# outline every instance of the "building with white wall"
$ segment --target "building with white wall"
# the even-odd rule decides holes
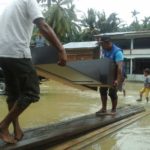
[[[126,71],[128,75],[128,80],[141,81],[143,81],[144,77],[143,74],[143,70],[146,68],[150,68],[150,30],[146,31],[140,31],[124,32],[120,32],[108,33],[96,35],[96,37],[100,37],[101,36],[106,35],[110,36],[113,42],[124,50],[125,59],[126,65]]]

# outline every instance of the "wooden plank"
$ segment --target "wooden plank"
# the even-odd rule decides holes
[[[103,83],[101,84],[105,84],[112,85],[115,77],[115,71],[116,67],[113,61],[113,60],[106,58],[100,58],[102,59],[85,60],[76,61],[68,62],[67,65],[68,66],[81,73],[97,81]]]
[[[73,69],[66,66],[62,67],[56,64],[44,64],[40,65],[36,65],[36,68],[49,73],[57,76],[70,81],[73,82],[82,82],[83,85],[85,81],[86,83],[84,84],[94,84],[98,85],[96,84],[101,84],[100,82],[93,79]]]
[[[124,127],[140,119],[148,115],[150,115],[150,112],[142,112],[144,113],[137,114],[128,118],[122,120],[106,126],[102,128],[98,129],[97,130],[92,132],[79,137],[80,138],[76,138],[63,143],[50,148],[50,150],[76,150],[81,149],[86,146],[91,144],[96,141],[101,139],[108,135],[113,133],[114,132],[115,132]]]
[[[59,82],[66,85],[76,88],[83,90],[87,90],[90,88],[77,84],[73,84],[75,83],[68,81],[70,80],[66,80],[54,74],[44,71],[39,68],[36,68],[37,73],[38,75],[43,77],[47,79],[51,79]]]
[[[40,76],[44,77],[48,79],[52,79],[68,85],[76,87],[80,89],[81,87],[81,90],[83,86],[97,87],[99,86],[104,87],[108,87],[111,85],[103,84],[91,78],[86,76],[83,74],[68,67],[61,67],[56,64],[45,64],[43,65],[37,65],[35,66],[37,71],[37,74]]]
[[[73,119],[55,124],[46,126],[39,128],[26,131],[23,140],[19,142],[15,145],[6,145],[1,143],[0,145],[0,149],[6,150],[17,150],[22,149],[20,150],[33,149],[41,149],[46,146],[50,147],[51,146],[57,143],[60,143],[64,141],[75,137],[92,131],[96,129],[101,128],[105,126],[131,116],[144,111],[144,107],[138,106],[129,106],[124,108],[120,108],[117,110],[117,114],[113,116],[112,115],[102,116],[97,116],[94,114],[83,116]]]

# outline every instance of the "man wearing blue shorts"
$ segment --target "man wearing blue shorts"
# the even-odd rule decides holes
[[[108,88],[109,87],[101,87],[100,89],[100,93],[102,105],[102,108],[97,112],[96,113],[97,115],[108,112],[107,111],[107,101],[108,95],[110,96],[112,104],[111,114],[115,114],[116,112],[117,103],[118,99],[117,93],[118,89],[122,83],[123,81],[123,70],[124,58],[123,54],[122,49],[121,49],[114,44],[112,42],[110,38],[111,37],[106,36],[102,36],[104,37],[101,37],[100,42],[101,45],[103,50],[103,54],[102,54],[104,58],[108,58],[112,60],[113,60],[116,65],[116,69],[114,82],[112,87]]]
[[[48,24],[46,23],[38,5],[37,0],[10,0],[8,4],[3,12],[0,16],[0,67],[3,69],[7,88],[7,101],[9,112],[6,116],[0,123],[0,139],[7,143],[15,143],[19,140],[21,140],[23,136],[23,132],[20,126],[19,119],[20,114],[27,108],[30,104],[39,100],[39,83],[37,75],[31,61],[31,54],[29,46],[34,24],[38,27],[40,32],[44,35],[47,40],[57,48],[59,56],[59,60],[58,64],[62,66],[66,64],[67,57],[64,49],[62,45],[56,35]],[[9,132],[9,126],[12,122],[14,130],[14,136],[11,136]]]

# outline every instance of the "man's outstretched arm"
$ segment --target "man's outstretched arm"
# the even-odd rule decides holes
[[[58,49],[59,56],[59,60],[58,64],[62,66],[66,65],[67,57],[66,52],[64,48],[59,40],[51,27],[47,24],[43,18],[39,18],[35,20],[34,21],[35,25],[36,24],[40,31],[43,36],[54,46]]]

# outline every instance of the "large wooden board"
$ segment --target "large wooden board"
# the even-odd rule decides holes
[[[105,84],[112,85],[115,78],[115,73],[116,65],[115,65],[113,60],[106,58],[101,58],[103,59],[86,60],[80,61],[68,62],[67,65],[68,66],[81,73],[97,81],[103,83],[101,84]]]
[[[32,48],[31,51],[32,57],[32,61],[35,66],[39,66],[44,68],[42,69],[47,69],[49,72],[59,76],[61,79],[61,77],[67,79],[68,79],[68,70],[73,72],[75,74],[70,76],[74,77],[72,81],[74,82],[74,81],[78,84],[85,84],[85,85],[89,84],[93,84],[93,80],[95,85],[95,81],[103,84],[104,85],[112,85],[113,81],[114,81],[115,71],[115,66],[113,61],[109,59],[106,58],[102,59],[87,60],[77,61],[71,61],[67,62],[67,66],[65,67],[58,67],[57,65],[58,59],[58,55],[57,50],[55,47],[51,46],[45,46],[47,47],[37,48]],[[54,68],[53,66],[55,66],[55,70]],[[76,79],[75,77],[76,75]],[[84,79],[83,77],[84,75]]]
[[[90,132],[94,130],[108,125],[128,117],[144,111],[144,107],[138,106],[127,106],[129,107],[120,108],[117,110],[117,114],[115,115],[97,116],[94,114],[83,116],[73,119],[55,124],[50,125],[26,131],[23,140],[19,142],[15,145],[6,145],[2,142],[0,142],[0,149],[5,150],[25,150],[29,149],[31,150],[36,149],[40,150],[41,149],[45,149],[45,147],[50,147],[54,145],[65,141],[69,139],[74,138],[86,133]]]

